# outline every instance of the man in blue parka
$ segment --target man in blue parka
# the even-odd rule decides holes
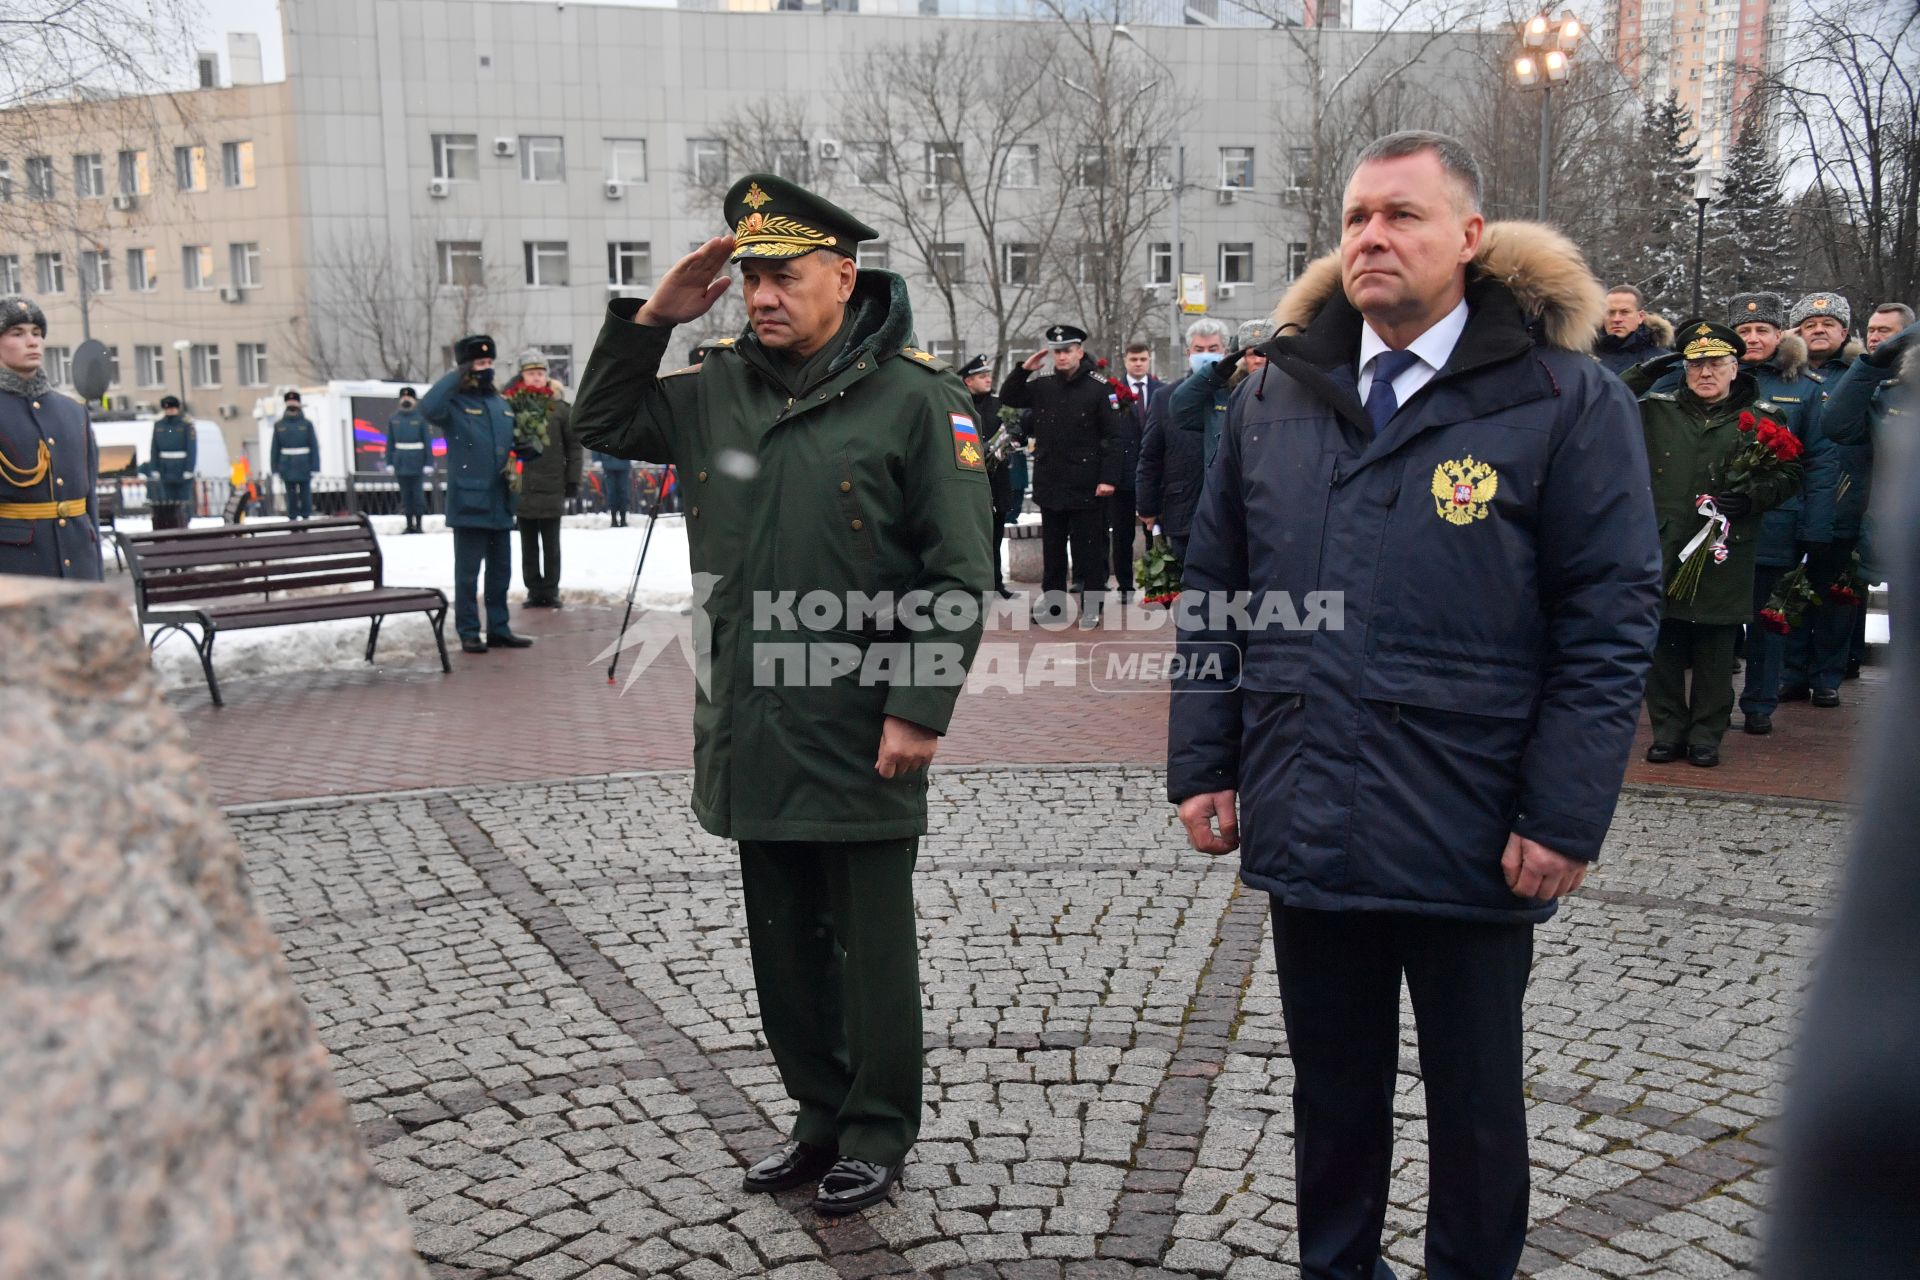
[[[512,415],[494,385],[495,344],[488,335],[470,335],[454,345],[457,367],[439,379],[418,404],[420,415],[446,439],[446,521],[454,536],[455,619],[464,652],[481,653],[493,648],[527,648],[534,642],[511,631],[507,595],[511,571],[511,537],[518,501],[514,459],[539,456],[536,446],[515,443]],[[482,565],[485,569],[486,634],[483,640],[476,591]]]
[[[185,415],[181,400],[169,394],[160,401],[162,416],[154,424],[151,435],[149,461],[144,469],[149,478],[148,493],[155,529],[188,527],[192,514],[193,487],[197,457],[197,431],[192,420]]]
[[[1588,356],[1605,302],[1572,243],[1535,223],[1483,224],[1478,165],[1457,140],[1407,131],[1367,146],[1346,188],[1340,252],[1312,265],[1279,304],[1266,366],[1239,386],[1193,529],[1177,623],[1189,672],[1174,681],[1168,791],[1195,847],[1213,854],[1240,848],[1242,881],[1270,894],[1283,1014],[1293,1063],[1299,1262],[1305,1280],[1386,1276],[1380,1238],[1389,1197],[1403,974],[1417,1015],[1430,1159],[1425,1260],[1429,1276],[1512,1276],[1527,1238],[1529,1180],[1521,1029],[1534,930],[1600,855],[1628,760],[1660,615],[1661,562],[1642,431],[1631,394]]]
[[[275,423],[270,453],[270,469],[281,481],[286,496],[287,516],[291,519],[306,519],[312,516],[311,482],[319,467],[319,454],[317,434],[312,423],[304,415],[299,391],[287,391],[283,397],[284,411],[282,418]]]
[[[418,409],[416,389],[409,386],[401,389],[398,410],[390,419],[387,426],[385,457],[399,484],[403,513],[406,518],[405,534],[423,533],[422,522],[425,512],[424,477],[432,464],[431,445],[433,432]]]
[[[43,369],[47,319],[37,303],[18,295],[0,297],[0,574],[22,574],[98,582],[103,577],[94,489],[98,471],[97,451],[86,410],[76,401],[53,390]]]

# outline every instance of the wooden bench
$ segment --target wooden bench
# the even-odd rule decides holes
[[[451,671],[443,630],[448,601],[438,589],[385,586],[380,548],[367,517],[350,517],[113,534],[133,577],[140,623],[156,628],[148,639],[150,649],[175,630],[195,644],[214,705],[223,705],[212,663],[213,642],[219,632],[358,618],[372,619],[364,657],[372,663],[383,619],[392,614],[422,612],[429,614],[443,671]],[[316,588],[334,589],[325,594],[289,594]]]

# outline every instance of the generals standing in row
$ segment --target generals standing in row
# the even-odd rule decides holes
[[[672,267],[647,299],[612,302],[581,387],[574,416],[589,447],[637,460],[674,463],[685,480],[691,570],[715,583],[696,626],[694,814],[707,832],[737,840],[753,967],[766,1038],[796,1113],[789,1144],[747,1170],[746,1189],[770,1193],[817,1182],[815,1209],[829,1215],[858,1211],[888,1196],[921,1126],[923,1065],[913,870],[927,822],[927,775],[982,629],[979,617],[930,610],[926,630],[894,618],[845,617],[832,631],[804,631],[805,612],[782,619],[769,602],[816,596],[970,596],[976,605],[991,585],[989,487],[981,431],[965,388],[944,362],[908,346],[913,327],[905,280],[887,271],[856,269],[856,244],[877,234],[837,206],[771,174],[748,175],[731,188],[722,207],[732,233],[709,241]],[[739,263],[748,330],[692,368],[659,373],[675,327],[701,318],[729,286],[728,261]],[[828,655],[862,663],[857,674],[815,675]],[[809,654],[800,673],[774,655]],[[885,674],[865,665],[884,654]]]
[[[98,455],[86,412],[80,404],[54,391],[42,367],[47,324],[42,308],[22,296],[0,297],[0,572],[93,581],[103,578],[95,501]]]

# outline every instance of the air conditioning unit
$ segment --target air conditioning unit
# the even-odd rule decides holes
[[[817,143],[817,150],[818,158],[824,161],[832,161],[840,159],[842,154],[842,145],[840,141],[833,139],[820,139]]]
[[[238,417],[240,413],[239,406],[232,404],[224,404],[219,406],[217,411],[219,416],[226,419],[232,419]]]
[[[447,179],[435,178],[429,181],[428,190],[430,196],[436,198],[446,198],[450,192],[450,183]]]
[[[1228,299],[1234,296],[1238,289],[1242,287],[1239,283],[1219,283],[1215,290],[1216,297],[1222,300]]]
[[[607,179],[604,185],[604,191],[606,198],[616,200],[624,197],[625,184],[616,179]]]
[[[511,158],[516,154],[517,140],[513,137],[498,137],[493,140],[493,153],[496,157]]]
[[[1228,205],[1236,202],[1239,192],[1237,188],[1223,187],[1216,190],[1216,202],[1221,205]]]
[[[937,196],[939,188],[934,184],[925,184],[918,191],[918,198],[922,201],[931,201]]]
[[[244,301],[244,291],[234,286],[226,286],[219,289],[219,297],[223,302],[232,303],[238,303]]]
[[[123,193],[114,195],[111,199],[112,208],[117,211],[124,212],[131,212],[138,208],[139,201],[136,195]]]
[[[1157,298],[1163,289],[1170,287],[1163,282],[1149,282],[1142,283],[1142,292],[1148,296]]]

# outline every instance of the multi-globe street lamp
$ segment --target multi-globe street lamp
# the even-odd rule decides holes
[[[1584,33],[1583,24],[1568,10],[1563,10],[1557,22],[1541,11],[1521,27],[1522,46],[1513,63],[1514,78],[1523,89],[1541,89],[1537,218],[1544,223],[1549,216],[1552,146],[1552,98],[1554,86],[1568,78],[1574,54]]]

